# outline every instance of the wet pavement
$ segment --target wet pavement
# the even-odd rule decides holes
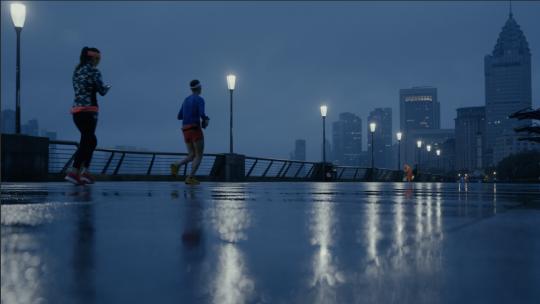
[[[206,183],[190,187],[179,183],[159,182],[102,183],[78,188],[64,183],[1,184],[1,303],[365,303],[540,303],[540,185],[471,184],[339,183]]]

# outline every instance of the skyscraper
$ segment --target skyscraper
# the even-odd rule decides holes
[[[496,165],[494,158],[497,138],[503,136],[507,137],[514,133],[513,127],[531,123],[507,118],[511,113],[532,106],[531,69],[531,53],[525,36],[511,13],[500,33],[492,53],[484,57],[486,120],[486,150],[485,157],[487,166]]]
[[[400,90],[400,127],[402,131],[406,133],[410,130],[429,129],[440,129],[440,105],[437,98],[437,89],[432,87],[412,87],[414,88]]]
[[[374,163],[376,168],[393,168],[392,163],[392,112],[391,108],[375,108],[368,116],[367,125],[369,131],[369,124],[373,122],[377,123],[373,138],[374,142]],[[371,140],[371,133],[368,136],[368,149],[370,152],[372,143]]]
[[[483,168],[483,157],[485,146],[484,137],[485,139],[485,107],[467,107],[457,109],[457,117],[455,120],[456,154],[456,169],[462,171],[473,172],[474,170]]]
[[[352,113],[345,112],[339,115],[339,120],[333,123],[332,127],[333,149],[333,158],[336,163],[342,165],[358,166],[360,163],[360,156],[362,149],[362,125],[361,118]]]
[[[295,147],[294,151],[292,155],[292,160],[306,161],[306,141],[302,139],[297,139],[295,142]]]
[[[433,87],[412,87],[414,88],[400,90],[400,129],[403,133],[403,138],[402,142],[404,149],[401,160],[405,163],[414,163],[415,159],[415,154],[409,151],[414,151],[416,144],[416,139],[412,135],[414,131],[440,129],[440,105],[437,96],[437,89]]]

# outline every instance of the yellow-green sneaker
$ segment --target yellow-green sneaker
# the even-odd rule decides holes
[[[179,165],[173,163],[173,164],[170,165],[171,175],[176,177],[178,174],[179,169]]]
[[[201,183],[196,179],[193,177],[188,177],[190,176],[186,177],[185,183],[189,185],[197,185]]]

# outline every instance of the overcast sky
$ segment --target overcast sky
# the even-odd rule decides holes
[[[503,1],[461,2],[422,1],[418,2],[201,2],[27,2],[27,19],[22,34],[22,120],[38,118],[41,128],[59,132],[59,139],[78,140],[79,135],[69,113],[73,98],[71,76],[82,46],[94,46],[102,51],[101,69],[105,82],[113,86],[109,94],[100,99],[100,115],[97,133],[99,146],[132,145],[154,150],[185,151],[176,115],[182,101],[189,93],[188,84],[191,79],[200,79],[211,123],[205,134],[207,153],[228,152],[229,103],[225,77],[230,72],[237,74],[237,89],[235,93],[235,151],[249,155],[286,158],[293,149],[295,138],[307,139],[307,158],[312,161],[320,159],[321,127],[319,105],[328,104],[328,127],[343,111],[353,112],[364,120],[364,142],[367,115],[374,107],[392,107],[394,130],[398,129],[399,89],[414,86],[430,85],[438,88],[443,128],[453,128],[456,107],[484,105],[483,57],[492,51],[499,33],[508,17],[508,3]],[[9,14],[9,2],[1,1],[1,109],[14,108],[15,70],[15,35]],[[540,2],[513,2],[514,16],[526,35],[532,54],[533,105],[538,108],[540,89]]]

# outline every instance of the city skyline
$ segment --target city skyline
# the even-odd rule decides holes
[[[452,128],[456,109],[462,106],[482,106],[484,102],[483,89],[482,57],[491,51],[493,44],[508,16],[507,5],[498,2],[485,5],[441,3],[438,7],[428,3],[386,4],[349,3],[327,4],[256,4],[218,5],[221,10],[236,9],[241,20],[234,24],[238,37],[249,37],[255,50],[231,54],[240,49],[226,43],[225,51],[232,60],[225,65],[216,59],[198,66],[183,66],[192,54],[181,60],[168,62],[182,73],[174,79],[155,77],[154,70],[167,70],[163,61],[144,56],[138,62],[134,53],[159,54],[146,46],[134,44],[133,50],[114,47],[113,35],[95,36],[72,18],[81,12],[69,4],[51,4],[30,2],[28,23],[23,32],[23,78],[22,97],[23,121],[38,116],[44,128],[61,131],[58,138],[77,141],[76,130],[67,114],[71,101],[70,74],[83,41],[92,41],[104,51],[103,69],[105,81],[110,80],[116,93],[102,100],[103,111],[98,130],[101,146],[130,145],[176,151],[183,150],[178,137],[178,122],[172,117],[166,119],[167,111],[175,111],[188,89],[181,86],[196,74],[203,75],[203,95],[207,99],[211,124],[207,132],[209,152],[226,152],[226,140],[222,143],[221,124],[227,123],[225,74],[231,70],[238,74],[238,104],[236,137],[239,153],[287,158],[291,139],[306,138],[308,160],[318,160],[321,140],[318,105],[328,103],[328,122],[335,121],[340,112],[352,112],[365,120],[369,112],[379,106],[389,107],[398,114],[398,91],[403,88],[426,85],[436,87],[441,105],[441,128]],[[312,71],[318,55],[303,52],[308,58],[297,57],[302,43],[316,43],[314,37],[290,38],[284,26],[270,29],[270,20],[265,18],[254,26],[261,29],[270,41],[260,40],[255,32],[239,31],[238,26],[252,19],[245,17],[246,12],[260,13],[267,7],[271,16],[284,16],[287,25],[302,13],[309,12],[306,23],[327,34],[332,30],[328,22],[347,9],[352,12],[344,15],[345,34],[334,39],[324,34],[318,41],[339,42],[342,47],[351,47],[366,60],[375,55],[361,46],[367,44],[395,62],[392,66],[384,65],[377,68],[346,56],[351,67],[345,69],[342,61],[330,61],[320,66],[322,74],[327,73],[333,78],[313,76],[304,84],[294,78]],[[436,45],[420,47],[412,41],[407,49],[390,50],[388,37],[412,34],[411,28],[399,29],[393,26],[391,35],[385,22],[402,23],[395,15],[398,10],[405,15],[426,11],[432,15],[423,15],[440,35]],[[2,2],[2,109],[13,108],[13,57],[14,35],[6,7],[7,3]],[[261,75],[257,70],[249,71],[240,58],[253,51],[258,58],[246,57],[247,63],[260,68],[278,58],[296,68],[296,73],[287,74],[271,82],[261,83],[251,81]],[[531,50],[538,49],[538,30],[531,18],[538,9],[533,3],[514,3],[514,16],[528,37]],[[178,14],[200,11],[214,12],[216,8],[208,4],[186,5],[174,3],[170,7]],[[294,106],[287,97],[282,103],[275,95],[262,99],[261,85],[275,87],[277,92],[285,90],[286,95],[299,102]],[[58,36],[55,41],[67,47],[54,50],[40,43],[36,35],[51,35],[56,32]],[[153,76],[160,81],[136,98],[126,94]],[[95,24],[97,28],[104,29],[109,19],[108,10],[114,11],[114,7],[100,3],[88,6],[91,11],[103,11],[103,25]],[[366,11],[378,12],[380,20],[374,33],[362,31],[368,21],[375,22],[366,15]],[[277,112],[288,123],[276,125],[268,114],[284,107],[302,116]],[[140,63],[144,74],[118,69],[125,60]],[[395,76],[379,73],[382,67],[399,73],[415,66],[414,73],[406,73],[407,77],[397,81]],[[141,12],[137,3],[124,6],[127,23]],[[434,16],[460,20],[453,31],[446,30]],[[53,66],[33,55],[31,48],[50,54],[55,60]],[[52,17],[65,18],[71,12],[69,27],[62,29],[59,24],[50,26]],[[452,79],[461,74],[471,74],[473,79],[479,79],[473,89],[463,83],[472,81]],[[121,108],[134,99],[131,120],[119,118],[123,113]],[[445,43],[454,44],[460,40],[464,45],[453,51],[458,61],[445,50]],[[66,71],[42,82],[44,70],[56,69]],[[328,5],[329,20],[321,24],[314,22]],[[204,53],[209,56],[212,43],[203,43],[205,37],[195,38],[197,44],[202,43]],[[280,45],[269,51],[270,43],[279,33],[284,35]],[[355,44],[345,36],[356,32],[364,44]],[[247,145],[261,135],[266,139],[265,144],[252,147]],[[484,17],[485,24],[472,23],[470,14]],[[537,59],[532,56],[533,80],[537,78]],[[434,74],[434,67],[425,68],[435,63],[437,68],[445,67],[442,79],[439,72]],[[203,27],[202,32],[214,40],[217,34]],[[126,26],[108,29],[116,34],[126,31]],[[306,33],[307,27],[301,26],[291,34]],[[166,48],[164,58],[178,59]],[[271,135],[283,132],[291,135],[290,139]],[[472,61],[475,73],[464,73]],[[156,13],[161,6],[149,7],[149,14]],[[33,21],[43,26],[43,32],[36,31]],[[461,28],[467,26],[476,29],[464,34]],[[539,89],[533,83],[533,103]],[[397,59],[407,54],[412,56],[409,60]],[[283,65],[278,65],[280,69],[271,72],[287,71]],[[415,28],[429,37],[431,32]],[[481,50],[470,51],[476,45],[481,45]],[[394,116],[393,123],[397,127],[399,117]],[[371,43],[377,39],[384,38],[378,45]],[[462,91],[465,97],[459,97],[455,91]],[[44,107],[50,108],[50,114],[43,112]],[[358,22],[353,17],[364,16]],[[144,141],[136,134],[144,134]],[[150,29],[157,24],[146,24]],[[362,145],[367,146],[366,135]]]

